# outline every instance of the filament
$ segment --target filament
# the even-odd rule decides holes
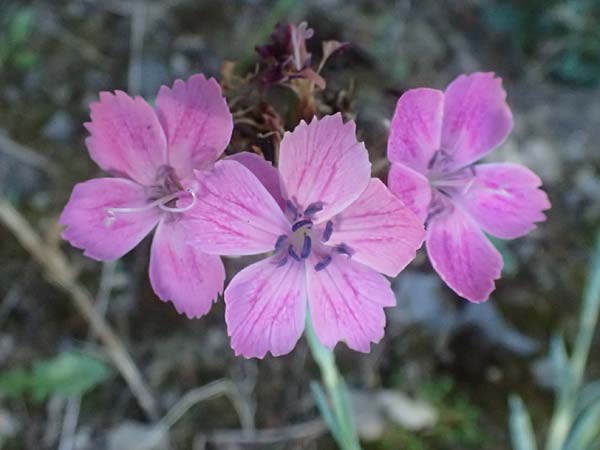
[[[195,192],[189,188],[183,191],[191,195],[192,199],[191,203],[183,207],[170,207],[166,206],[165,202],[159,204],[158,207],[164,211],[168,212],[177,213],[182,213],[187,211],[191,209],[195,206],[197,199]]]
[[[147,211],[153,208],[157,207],[166,212],[177,213],[185,212],[193,208],[197,201],[197,197],[194,191],[190,188],[186,189],[186,190],[166,195],[142,206],[138,207],[115,207],[107,208],[106,211],[107,216],[105,220],[105,224],[108,228],[115,221],[117,214],[137,213]],[[183,207],[170,207],[165,205],[168,203],[179,198],[182,193],[188,193],[192,198],[191,203]]]

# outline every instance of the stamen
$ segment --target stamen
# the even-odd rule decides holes
[[[294,232],[301,228],[305,226],[312,226],[313,222],[311,220],[305,219],[303,220],[301,220],[293,224],[292,228],[292,232]]]
[[[330,238],[333,232],[333,222],[331,221],[327,221],[321,240],[323,242],[327,242]]]
[[[273,263],[276,267],[280,267],[284,266],[287,262],[287,256],[284,256],[284,257],[277,259],[279,260],[274,260]]]
[[[195,193],[191,188],[185,189],[187,190],[166,195],[149,203],[140,207],[122,207],[108,208],[105,210],[107,216],[104,223],[106,227],[112,226],[118,214],[135,213],[143,212],[151,209],[157,207],[166,212],[179,213],[187,211],[194,207],[197,200],[197,197]],[[174,208],[166,206],[166,204],[174,200],[178,199],[182,192],[188,193],[192,196],[192,200],[190,204],[179,208]]]
[[[436,151],[431,158],[428,163],[427,167],[428,169],[432,169],[434,166],[439,156],[439,151]]]
[[[197,200],[197,197],[194,191],[190,188],[184,190],[193,197],[191,203],[183,207],[169,207],[165,205],[166,202],[158,205],[159,208],[167,212],[178,213],[186,212],[194,207]]]
[[[447,197],[451,197],[450,193],[445,190],[438,187],[437,190],[442,194]]]
[[[350,247],[343,243],[342,243],[333,248],[338,253],[348,256],[348,258],[350,258],[354,252],[353,251]]]
[[[314,267],[316,271],[321,271],[323,270],[331,263],[332,259],[331,255],[327,255],[323,260],[316,264]]]
[[[322,210],[324,206],[323,202],[315,202],[313,203],[312,203],[305,209],[304,214],[305,217],[310,217]]]
[[[296,220],[298,217],[298,210],[293,202],[289,200],[286,200],[286,207],[292,215],[293,216],[293,220]]]
[[[112,226],[116,219],[117,214],[134,213],[143,212],[151,209],[155,207],[159,206],[164,202],[168,202],[173,200],[177,198],[179,194],[175,193],[176,194],[171,194],[158,199],[143,206],[139,207],[128,207],[106,208],[106,214],[107,216],[103,224],[108,228]]]
[[[301,259],[297,254],[294,249],[293,245],[289,245],[288,249],[288,253],[293,259],[297,261],[301,261]]]
[[[275,250],[276,252],[280,250],[283,246],[284,244],[287,240],[287,235],[280,235],[277,239],[276,243],[275,244]]]
[[[311,253],[312,243],[311,238],[305,234],[304,238],[302,250],[300,255],[302,259],[306,259],[310,254]]]

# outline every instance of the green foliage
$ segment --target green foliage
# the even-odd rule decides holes
[[[76,395],[83,395],[104,381],[109,376],[109,369],[103,361],[93,356],[78,352],[64,352],[52,359],[36,362],[30,370],[19,369],[13,369],[0,374],[0,394],[9,397],[17,397],[30,396],[34,402],[42,402],[49,396],[53,394]]]
[[[438,421],[432,429],[418,432],[403,429],[399,427],[391,427],[380,441],[364,447],[370,450],[396,450],[400,447],[404,450],[425,450],[445,448],[481,448],[486,440],[485,434],[479,427],[479,419],[481,412],[463,393],[458,390],[451,377],[443,376],[424,381],[417,389],[417,397],[429,402],[438,411]]]
[[[0,69],[5,70],[12,68],[19,70],[26,70],[32,68],[37,62],[37,55],[28,47],[29,39],[33,30],[34,22],[34,18],[32,10],[28,8],[23,8],[11,14],[3,14],[0,18]]]
[[[485,440],[485,435],[479,427],[479,419],[481,412],[464,394],[458,390],[451,377],[442,377],[425,383],[419,389],[419,396],[432,403],[439,412],[439,421],[430,433],[430,437],[437,444],[434,448],[446,446],[450,447],[454,446],[472,448],[479,448]]]
[[[540,60],[544,71],[553,77],[566,82],[577,84],[594,84],[600,81],[600,6],[598,0],[513,0],[506,2],[500,2],[483,8],[483,18],[490,27],[497,32],[506,34],[517,48],[524,53],[532,55]]]
[[[513,396],[509,399],[510,413],[510,432],[512,439],[514,450],[536,450],[537,446],[529,414],[521,398],[517,396]]]
[[[573,350],[569,355],[562,337],[556,335],[551,342],[550,353],[555,380],[554,384],[557,401],[550,424],[544,448],[546,450],[585,450],[600,449],[600,380],[584,385],[583,383],[585,366],[588,358],[600,310],[600,234],[599,234],[590,269],[590,274],[583,295],[583,308],[580,315],[578,331]],[[530,422],[528,410],[519,397],[513,397],[510,401],[510,424],[511,438],[514,450],[535,450],[535,436]]]

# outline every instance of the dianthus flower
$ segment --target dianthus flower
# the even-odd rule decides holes
[[[227,146],[231,136],[233,125],[232,118],[217,82],[196,74],[186,82],[177,79],[172,88],[161,86],[154,109],[140,97],[131,98],[122,91],[100,93],[100,101],[91,105],[91,122],[85,124],[91,135],[85,140],[89,154],[99,167],[116,176],[111,178],[97,178],[76,185],[60,219],[60,223],[66,227],[62,236],[74,246],[83,249],[86,256],[103,261],[118,259],[128,252],[156,227],[151,249],[149,275],[153,289],[163,301],[171,300],[179,313],[185,313],[189,318],[201,316],[207,312],[223,287],[225,275],[220,257],[203,253],[191,244],[180,224],[181,216],[197,202],[197,194],[185,184],[194,177],[193,169],[209,169]],[[198,230],[190,230],[192,237]]]
[[[503,262],[500,254],[483,232],[499,238],[510,239],[525,235],[535,227],[535,223],[546,219],[542,211],[550,207],[547,195],[540,189],[541,181],[532,171],[518,164],[506,163],[472,164],[501,144],[512,129],[513,121],[501,80],[490,73],[476,73],[468,76],[461,75],[449,85],[445,92],[426,88],[412,89],[403,94],[397,103],[388,144],[388,157],[392,164],[388,179],[388,187],[426,223],[426,248],[431,263],[442,279],[459,295],[473,302],[486,301],[495,286],[494,281],[500,277]]]
[[[196,243],[205,252],[226,255],[248,255],[270,252],[269,256],[245,268],[234,277],[225,291],[227,329],[235,352],[246,357],[263,357],[269,351],[274,355],[286,354],[292,350],[302,334],[308,309],[315,332],[321,343],[330,348],[344,340],[351,349],[368,352],[371,342],[378,342],[383,337],[385,322],[384,308],[396,304],[390,282],[382,275],[395,276],[412,260],[424,237],[424,229],[418,218],[391,193],[380,180],[370,177],[370,165],[365,147],[356,140],[354,122],[345,123],[338,114],[298,125],[294,131],[285,134],[280,147],[279,177],[280,185],[270,193],[251,171],[237,161],[227,160],[217,162],[212,173],[199,173],[197,192],[201,199],[181,221],[190,229],[203,228],[203,238]]]

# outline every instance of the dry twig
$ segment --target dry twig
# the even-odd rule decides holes
[[[52,161],[33,150],[11,139],[6,132],[0,129],[0,151],[17,160],[23,163],[54,175],[58,174],[61,170]]]
[[[219,446],[228,445],[271,445],[276,443],[315,439],[324,434],[327,430],[324,422],[320,418],[303,423],[277,428],[256,430],[256,432],[251,435],[239,430],[219,430],[212,433],[207,437],[207,441]]]
[[[156,402],[145,382],[140,372],[120,340],[107,323],[94,307],[93,298],[87,289],[77,282],[74,269],[69,263],[65,255],[59,249],[51,247],[45,244],[29,223],[4,197],[0,195],[0,221],[11,231],[21,244],[46,271],[49,281],[69,294],[76,307],[89,323],[93,332],[97,335],[104,346],[110,358],[129,386],[140,406],[149,418],[154,419],[158,418],[158,412]]]

